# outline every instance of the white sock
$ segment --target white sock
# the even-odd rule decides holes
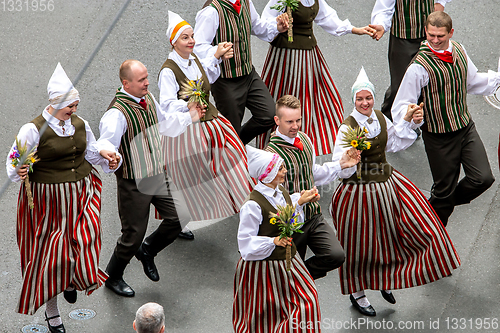
[[[46,315],[48,318],[59,315],[59,312],[57,302],[57,296],[55,296],[46,303]],[[62,320],[61,317],[57,317],[48,321],[51,326],[57,326],[62,324]]]
[[[186,225],[182,230],[182,232],[186,232],[191,231]]]
[[[66,287],[66,291],[72,291],[76,289],[74,287],[70,285],[70,287],[69,285],[67,289]]]
[[[389,290],[384,290],[384,292],[388,293],[386,294],[390,294],[393,293]]]
[[[358,298],[365,295],[365,294],[364,290],[353,293],[352,296],[356,299],[358,300],[355,301],[362,307],[366,307],[370,306],[370,302],[368,301],[367,297],[363,297],[359,299]]]

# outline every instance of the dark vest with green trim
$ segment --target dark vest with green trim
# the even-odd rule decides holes
[[[261,207],[262,215],[262,222],[259,227],[258,236],[276,237],[280,235],[280,230],[277,224],[271,224],[269,215],[271,212],[276,214],[277,210],[273,206],[259,191],[253,190],[250,194],[248,200],[252,200],[256,202]],[[281,246],[276,246],[271,255],[263,260],[286,260],[286,248]],[[282,192],[284,197],[287,204],[292,205],[292,202],[289,193],[280,185],[279,188]],[[291,257],[292,259],[296,253],[296,247],[294,242],[292,240]]]
[[[313,23],[318,13],[319,9],[318,1],[316,1],[311,7],[306,7],[299,2],[298,8],[294,11],[292,11],[293,23],[292,29],[293,31],[293,42],[288,42],[288,31],[278,34],[278,36],[270,44],[279,48],[296,49],[311,50],[317,45],[317,41],[313,33]]]
[[[33,165],[33,173],[29,174],[30,181],[40,183],[48,183],[52,184],[56,183],[73,182],[79,181],[88,175],[92,171],[92,166],[85,158],[85,153],[87,146],[85,124],[79,117],[74,114],[71,117],[71,123],[75,128],[75,132],[72,136],[64,137],[60,137],[48,126],[46,130],[40,138],[36,154],[40,160]],[[41,115],[31,121],[39,131],[46,121]]]
[[[375,137],[368,140],[371,144],[371,148],[367,150],[363,150],[361,154],[361,178],[358,178],[356,172],[349,179],[343,179],[343,184],[364,184],[376,182],[384,182],[392,175],[393,167],[387,162],[386,157],[385,150],[388,138],[386,121],[382,113],[378,110],[372,110],[374,111],[380,124],[381,130],[379,134]],[[344,120],[344,124],[357,129],[359,125],[353,117],[349,116]]]
[[[395,7],[395,11],[392,19],[391,34],[402,39],[416,39],[425,38],[425,23],[429,14],[431,14],[434,10],[434,0],[396,0]]]
[[[206,110],[205,116],[199,120],[202,122],[211,120],[218,117],[218,111],[214,105],[209,101],[211,85],[204,69],[197,56],[194,53],[192,54],[195,58],[195,62],[199,69],[202,74],[202,87],[203,91],[206,95],[206,100],[208,104]],[[165,67],[171,69],[174,74],[179,87],[182,87],[183,83],[190,81],[175,61],[171,59],[167,59],[160,69],[160,73]],[[181,88],[178,92],[178,99],[186,100],[187,102],[188,98],[180,95]]]

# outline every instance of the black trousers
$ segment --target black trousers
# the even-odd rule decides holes
[[[422,135],[434,183],[432,187],[430,202],[445,227],[455,206],[469,203],[489,188],[493,183],[494,179],[484,146],[476,130],[473,120],[465,128],[449,133],[430,133],[422,130]],[[458,181],[461,166],[463,167],[465,177]]]
[[[152,256],[156,254],[175,240],[182,229],[181,225],[185,226],[191,218],[181,193],[171,188],[172,186],[164,174],[148,178],[137,184],[136,180],[124,179],[119,173],[116,174],[117,180],[117,187],[118,207],[122,229],[122,234],[118,239],[115,249],[115,254],[118,259],[123,262],[129,262],[139,248],[144,238],[147,229],[151,203],[156,208],[162,217],[165,217],[156,230],[144,240],[148,245],[148,251]]]
[[[247,75],[235,78],[220,78],[211,85],[211,91],[214,97],[217,109],[230,121],[244,144],[248,143],[255,137],[260,134],[265,132],[275,124],[274,120],[275,110],[275,102],[270,94],[269,90],[253,67],[252,72]],[[252,117],[242,126],[241,124],[246,107],[251,111]]]
[[[331,226],[327,224],[321,213],[313,216],[311,219],[307,220],[301,230],[305,233],[294,233],[293,240],[296,246],[298,253],[304,261],[307,268],[313,279],[317,279],[326,276],[328,272],[341,266],[345,259],[344,251],[338,240],[334,230]],[[307,245],[315,255],[305,260]]]
[[[416,39],[402,39],[390,34],[389,40],[388,57],[391,83],[385,94],[381,108],[381,112],[392,121],[391,109],[396,95],[407,68],[410,64],[411,61],[418,52],[421,42],[426,38]]]

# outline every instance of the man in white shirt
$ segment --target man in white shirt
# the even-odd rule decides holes
[[[217,108],[232,124],[244,144],[248,143],[256,136],[265,132],[274,125],[274,101],[264,83],[253,67],[251,56],[251,33],[265,41],[270,42],[281,32],[288,30],[288,19],[286,14],[280,16],[274,21],[268,21],[262,20],[256,11],[251,0],[208,0],[201,11],[196,15],[196,26],[194,32],[196,43],[194,51],[200,58],[204,58],[215,53],[218,43],[223,42],[229,42],[233,43],[234,56],[230,59],[223,60],[221,64],[221,75],[217,81],[212,84],[211,88]],[[252,116],[242,127],[241,123],[246,106],[251,111]]]

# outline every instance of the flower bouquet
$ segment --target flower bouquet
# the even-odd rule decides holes
[[[33,147],[28,153],[28,148],[26,142],[21,146],[20,142],[16,136],[16,144],[12,152],[9,156],[11,160],[11,164],[15,169],[17,166],[28,165],[28,172],[33,172],[33,164],[40,160],[36,157],[36,147]],[[24,181],[30,209],[33,209],[34,207],[33,199],[29,181],[29,175],[26,175]]]
[[[288,30],[288,41],[289,43],[293,42],[293,35],[292,12],[296,10],[297,9],[299,4],[299,0],[281,0],[277,2],[277,4],[269,8],[277,10],[279,12],[286,8],[286,12],[288,16],[289,23]]]
[[[183,82],[180,88],[179,94],[184,97],[182,98],[188,99],[187,103],[189,104],[194,102],[200,104],[201,107],[208,104],[206,100],[207,94],[202,90],[203,84],[203,80],[200,78],[196,80],[187,80]],[[204,116],[203,118],[200,120],[203,120]]]
[[[345,135],[342,141],[342,147],[350,148],[353,147],[360,151],[367,150],[371,148],[371,144],[366,137],[368,131],[365,127],[361,128],[360,127],[353,129],[352,127],[348,126],[347,130],[341,132]],[[357,178],[360,179],[361,177],[361,162],[357,164]]]
[[[300,228],[305,223],[297,223],[298,216],[295,211],[296,207],[291,205],[282,206],[278,205],[277,208],[277,213],[271,212],[269,216],[271,217],[270,222],[272,224],[277,224],[281,232],[279,236],[279,239],[287,238],[292,237],[293,233],[304,233]],[[291,246],[287,244],[286,249],[286,270],[290,272],[291,264]]]

